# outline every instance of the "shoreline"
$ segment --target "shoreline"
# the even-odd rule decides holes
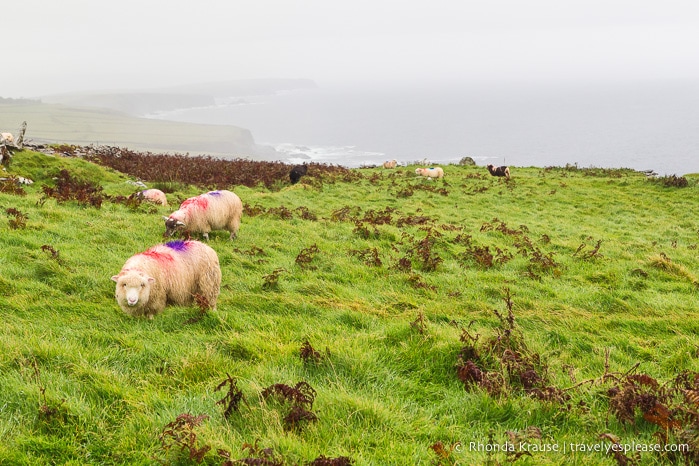
[[[384,161],[395,159],[403,166],[426,160],[423,165],[442,165],[457,164],[463,157],[470,156],[479,165],[506,165],[514,167],[557,167],[572,165],[580,167],[618,169],[626,168],[641,172],[653,171],[661,176],[699,174],[699,167],[686,157],[663,160],[658,156],[654,163],[644,163],[639,155],[632,160],[616,159],[616,164],[599,164],[600,157],[580,157],[576,160],[554,161],[545,155],[533,157],[520,154],[515,156],[473,155],[468,153],[445,157],[394,155],[384,151],[362,149],[355,145],[317,145],[297,143],[257,143],[251,131],[232,125],[201,124],[141,117],[132,117],[107,110],[74,108],[53,104],[20,103],[0,105],[0,130],[13,133],[23,120],[28,122],[26,137],[28,142],[50,144],[105,145],[122,147],[137,151],[214,157],[224,159],[245,158],[254,161],[278,161],[291,164],[310,162],[337,165],[347,168],[359,168],[369,165],[380,166]]]

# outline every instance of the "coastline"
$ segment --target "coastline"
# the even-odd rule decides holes
[[[226,158],[247,157],[254,160],[267,160],[277,156],[272,148],[257,144],[249,130],[231,125],[200,124],[141,118],[111,110],[85,107],[71,107],[59,104],[46,104],[39,102],[19,104],[0,104],[0,127],[3,132],[17,133],[23,121],[27,122],[25,141],[39,144],[111,145],[141,151],[160,153],[168,152],[195,155],[208,155]]]
[[[536,87],[513,88],[387,89],[322,88],[261,96],[241,96],[245,104],[231,96],[215,105],[159,113],[154,117],[184,122],[232,124],[248,128],[260,145],[270,146],[291,162],[315,161],[353,167],[382,163],[394,159],[404,163],[426,159],[434,163],[455,163],[467,155],[479,163],[520,167],[576,166],[583,167],[627,168],[640,171],[651,170],[661,175],[699,173],[699,134],[693,130],[699,114],[688,102],[699,93],[697,86],[686,83],[678,87],[644,84],[622,88],[615,86],[592,88],[569,87],[552,89]]]
[[[521,153],[517,154],[497,155],[486,149],[479,154],[474,152],[448,155],[428,151],[418,155],[399,154],[383,150],[368,150],[357,145],[335,144],[308,144],[293,142],[256,142],[253,131],[229,124],[208,124],[161,119],[173,113],[206,109],[211,107],[186,108],[160,112],[159,117],[137,117],[107,109],[70,107],[58,104],[35,102],[0,103],[0,130],[15,133],[23,120],[28,122],[26,138],[36,144],[112,145],[137,151],[160,153],[175,153],[196,156],[210,156],[223,159],[243,158],[255,161],[279,161],[291,164],[310,162],[338,165],[348,168],[381,165],[384,161],[395,159],[401,166],[424,161],[423,165],[441,165],[456,164],[465,156],[471,157],[479,165],[507,165],[515,167],[544,167],[573,165],[582,168],[603,168],[616,169],[627,168],[641,172],[654,172],[662,176],[699,174],[699,161],[687,155],[680,157],[643,156],[634,154],[630,157],[613,159],[613,163],[603,163],[604,157],[594,155],[589,157],[572,158],[536,156]],[[225,110],[231,103],[215,106]]]

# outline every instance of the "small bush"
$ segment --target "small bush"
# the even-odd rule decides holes
[[[283,268],[277,268],[269,274],[264,276],[263,277],[264,283],[263,281],[262,289],[267,291],[272,290],[276,290],[278,287],[278,282],[281,274],[287,272],[287,270]]]
[[[81,180],[72,176],[69,171],[65,170],[61,170],[56,180],[56,187],[51,187],[44,185],[41,187],[44,194],[41,203],[43,204],[47,198],[54,198],[60,203],[73,200],[84,206],[90,206],[100,208],[102,203],[106,197],[102,187],[86,180]]]
[[[208,445],[199,446],[195,428],[199,426],[208,416],[204,414],[196,416],[186,413],[182,413],[175,420],[167,424],[160,435],[161,447],[168,457],[172,455],[180,456],[185,453],[188,459],[198,464],[202,462],[205,456],[212,448]],[[164,462],[168,463],[167,458]]]
[[[228,389],[224,397],[215,403],[226,407],[224,408],[224,416],[227,420],[233,411],[238,412],[240,402],[244,400],[244,396],[241,390],[237,386],[237,380],[227,374],[227,379],[222,382],[216,387],[214,391],[223,390],[227,385]]]
[[[22,196],[26,196],[26,192],[20,184],[18,180],[14,178],[11,178],[7,180],[0,181],[0,193],[10,194],[15,195]]]
[[[295,259],[295,263],[303,269],[312,269],[316,267],[310,264],[314,260],[315,255],[319,253],[319,249],[316,244],[314,244],[306,248],[302,249]]]
[[[683,188],[688,187],[689,183],[687,179],[683,176],[678,176],[673,174],[673,175],[651,178],[649,178],[650,181],[658,184],[662,184],[664,187],[668,187]]]
[[[8,208],[5,212],[10,219],[8,222],[9,227],[14,230],[22,229],[26,228],[26,222],[28,218],[28,215],[14,208]]]

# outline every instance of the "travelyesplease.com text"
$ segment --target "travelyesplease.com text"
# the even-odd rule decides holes
[[[466,444],[457,444],[454,451],[461,452],[484,452],[488,453],[509,452],[521,452],[523,451],[531,453],[540,452],[550,452],[571,453],[580,452],[584,453],[591,452],[609,453],[614,452],[632,453],[637,452],[689,452],[689,444],[670,444],[638,443],[634,442],[628,443],[613,443],[607,442],[585,443],[561,443],[517,442],[491,443],[469,442]]]

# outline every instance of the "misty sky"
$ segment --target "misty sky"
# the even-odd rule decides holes
[[[322,85],[332,83],[411,85],[418,83],[454,81],[463,82],[605,80],[680,78],[699,79],[699,0],[647,0],[403,0],[234,0],[230,1],[132,0],[25,0],[4,4],[0,37],[4,52],[3,71],[0,75],[0,97],[33,97],[45,94],[81,90],[136,89],[243,78],[310,78]]]

